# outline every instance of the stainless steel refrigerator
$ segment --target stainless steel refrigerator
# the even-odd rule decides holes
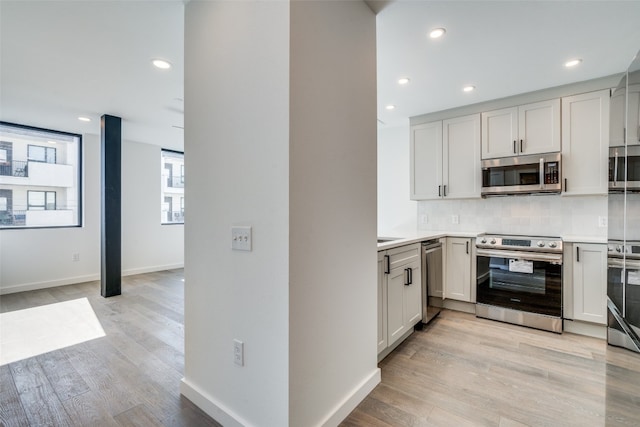
[[[609,173],[609,186],[608,271],[607,295],[608,323],[607,335],[609,344],[622,347],[640,353],[640,59],[638,54],[617,88],[613,91],[611,101]]]

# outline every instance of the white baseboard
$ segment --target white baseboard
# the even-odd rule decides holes
[[[0,295],[36,290],[81,283],[93,281],[97,281],[101,279],[100,273],[70,277],[48,281],[28,283],[8,286],[0,288]],[[126,276],[174,269],[183,268],[184,264],[180,263],[181,264],[173,264],[157,266],[137,268],[124,270],[122,272],[122,276]]]
[[[166,265],[156,266],[137,268],[127,269],[122,271],[122,276],[127,276],[147,273],[168,270],[183,268],[184,264],[182,262],[178,264],[170,264]]]
[[[41,282],[37,282],[15,285],[0,288],[0,295],[8,294],[27,291],[43,289],[80,283],[100,280],[100,274],[91,274],[89,275],[78,276]]]
[[[252,425],[203,391],[183,378],[180,385],[180,393],[192,402],[215,420],[226,427],[251,427]],[[331,427],[338,426],[376,386],[381,380],[381,371],[377,367],[373,372],[352,390],[347,395],[325,418],[319,425],[325,427]]]
[[[246,421],[212,397],[200,389],[183,378],[180,385],[180,393],[201,409],[216,421],[226,427],[251,427],[251,425]]]
[[[381,371],[379,368],[375,368],[373,372],[357,386],[339,403],[320,425],[324,427],[331,427],[338,426],[367,396],[381,381]]]

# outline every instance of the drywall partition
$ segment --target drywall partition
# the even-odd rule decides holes
[[[376,354],[377,297],[373,284],[377,283],[376,206],[376,55],[375,14],[362,2],[293,1],[291,7],[290,202],[290,308],[289,344],[290,426],[337,425],[350,411],[349,403],[358,403],[379,381]]]
[[[181,392],[226,426],[336,426],[381,379],[376,363],[376,138],[375,15],[361,2],[191,2],[186,4],[185,71],[185,140],[188,212],[185,234],[185,371]],[[251,252],[231,251],[231,226],[248,225],[253,226],[253,247]],[[233,365],[233,339],[244,341],[244,366]]]
[[[285,1],[231,2],[190,1],[185,8],[185,154],[187,217],[185,228],[185,372],[181,392],[224,425],[286,426],[288,421],[288,239],[289,62],[289,3]],[[253,226],[253,243],[251,252],[231,251],[231,228],[234,224]],[[234,365],[233,339],[244,341],[244,366]]]
[[[95,280],[100,279],[100,135],[84,134],[83,141],[83,227],[0,230],[0,294],[37,289]],[[182,267],[184,260],[184,225],[160,225],[160,200],[161,172],[160,147],[153,145],[124,140],[122,146],[122,274],[127,275]],[[78,261],[73,260],[73,254],[78,254]]]

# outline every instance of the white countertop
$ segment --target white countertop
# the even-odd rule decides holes
[[[433,231],[424,231],[409,234],[388,236],[379,236],[379,238],[396,238],[396,240],[380,243],[378,243],[378,250],[385,250],[397,247],[420,242],[428,240],[437,239],[444,237],[465,237],[474,238],[485,232],[465,232],[455,232]]]
[[[433,239],[438,239],[444,237],[462,237],[475,238],[485,232],[481,231],[447,232],[445,231],[424,231],[412,233],[403,233],[402,235],[384,236],[378,236],[381,238],[393,238],[396,239],[388,242],[378,243],[378,250],[381,251]],[[560,237],[564,242],[571,243],[589,243],[606,244],[608,240],[604,237],[582,236],[568,235],[564,235]]]

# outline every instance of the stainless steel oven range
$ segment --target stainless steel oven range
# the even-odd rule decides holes
[[[623,347],[636,352],[640,352],[640,242],[632,241],[622,241],[610,240],[608,246],[608,281],[607,285],[608,329],[608,342],[613,345]]]
[[[477,293],[476,316],[561,333],[562,331],[562,279],[563,245],[560,238],[552,237],[484,235],[476,239],[477,252]]]

